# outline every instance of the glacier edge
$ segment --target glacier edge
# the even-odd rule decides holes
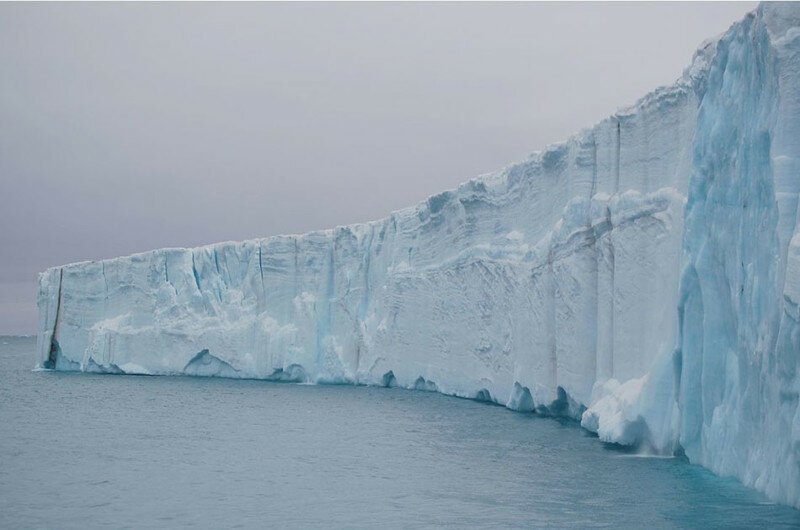
[[[84,262],[48,269],[39,277],[37,367],[118,373],[209,375],[308,382],[394,385],[495,402],[515,410],[570,415],[608,442],[646,445],[658,452],[684,451],[690,460],[765,492],[772,499],[800,508],[800,325],[800,6],[764,3],[720,37],[704,44],[680,79],[566,141],[496,173],[475,179],[381,220],[299,235],[217,244],[191,249],[164,249],[98,262]]]

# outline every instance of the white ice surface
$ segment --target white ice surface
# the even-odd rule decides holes
[[[800,377],[800,211],[800,6],[767,3],[716,40],[704,44],[683,76],[588,130],[497,173],[475,179],[379,221],[306,234],[218,244],[194,249],[165,249],[112,260],[79,263],[51,269],[40,275],[38,365],[59,369],[142,374],[179,374],[317,382],[395,385],[493,401],[515,409],[573,416],[606,441],[639,445],[663,454],[682,449],[691,460],[764,491],[773,499],[800,507]]]

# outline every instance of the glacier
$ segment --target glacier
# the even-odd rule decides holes
[[[302,382],[399,386],[494,402],[515,410],[573,417],[604,440],[663,454],[684,453],[690,461],[739,479],[779,502],[800,508],[800,208],[800,5],[764,3],[722,35],[703,44],[684,73],[672,86],[660,88],[591,128],[503,170],[479,177],[379,221],[314,232],[192,248],[162,249],[126,257],[54,267],[39,275],[37,366],[48,369],[131,374],[179,374]]]

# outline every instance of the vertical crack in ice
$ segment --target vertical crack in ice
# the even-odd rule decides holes
[[[52,330],[50,347],[47,360],[44,365],[47,369],[55,369],[57,364],[60,348],[57,339],[57,334],[61,309],[62,299],[63,267],[60,267],[57,293],[57,301],[54,321]]]
[[[589,338],[587,346],[587,350],[584,354],[589,357],[591,367],[587,371],[595,374],[595,378],[598,379],[598,312],[599,298],[598,294],[599,290],[599,255],[597,237],[597,233],[592,224],[591,213],[591,207],[587,216],[586,237],[588,241],[588,246],[586,251],[589,255],[589,267],[590,269],[588,273],[590,285],[586,290],[586,296],[591,297],[587,302],[588,310],[584,309],[583,315],[586,319],[585,325]]]
[[[370,276],[370,270],[372,257],[375,225],[371,223],[368,238],[362,250],[364,257],[363,256],[362,268],[363,280],[362,293],[359,305],[357,317],[355,321],[357,327],[356,334],[358,343],[356,347],[356,357],[354,373],[360,374],[361,351],[363,346],[365,346],[365,322],[371,293]]]
[[[616,140],[615,163],[615,183],[614,192],[618,194],[620,190],[621,156],[621,130],[620,117],[615,117],[616,125]]]
[[[597,191],[598,168],[597,166],[598,162],[597,157],[597,141],[596,136],[593,132],[592,137],[592,178],[591,189],[589,197],[590,201],[594,197]]]
[[[262,291],[263,293],[264,287],[264,276],[263,272],[262,251],[262,243],[260,239],[258,242],[258,256],[259,274]]]
[[[221,280],[222,276],[219,261],[217,248],[215,245],[212,249],[215,268],[216,272],[220,277]]]
[[[553,390],[558,386],[558,360],[556,330],[556,285],[553,267],[553,251],[551,246],[548,252],[546,273],[547,281],[546,323],[547,337],[547,351],[549,355],[549,380],[551,385],[550,389]]]
[[[316,345],[316,360],[318,364],[327,356],[329,349],[327,343],[328,336],[331,332],[332,322],[332,307],[334,303],[335,291],[336,241],[336,229],[330,231],[328,235],[329,241],[328,259],[326,264],[324,297],[319,310],[317,322]]]
[[[191,249],[191,260],[192,272],[195,285],[198,292],[203,293],[200,285],[200,280],[198,272],[196,267],[195,256],[195,249]]]
[[[370,285],[370,270],[372,255],[372,249],[374,237],[375,226],[371,224],[368,238],[363,250],[364,254],[363,263],[363,290],[358,313],[359,320],[363,322],[366,316],[368,306],[371,292]]]
[[[610,209],[607,205],[606,209],[607,223],[609,228],[608,239],[608,244],[610,291],[608,312],[609,328],[608,332],[609,342],[608,350],[610,354],[608,358],[610,371],[609,373],[610,377],[615,377],[615,346],[614,342],[615,332],[615,308],[616,290],[615,283],[616,267],[615,260],[616,262],[613,235],[613,224]]]
[[[106,274],[105,265],[105,260],[101,260],[101,272],[103,277],[104,283],[105,299],[106,304],[108,300],[109,290],[108,282]]]
[[[293,281],[293,297],[299,296],[300,292],[300,276],[299,259],[298,236],[292,236],[293,244],[293,256],[294,260]]]

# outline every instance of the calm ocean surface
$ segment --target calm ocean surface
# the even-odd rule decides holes
[[[34,339],[0,337],[0,528],[300,527],[351,528],[452,526],[457,527],[768,528],[800,526],[800,511],[774,504],[732,479],[720,478],[679,458],[640,458],[603,444],[573,423],[512,412],[501,407],[429,393],[368,387],[316,386],[187,377],[148,377],[32,372]]]

